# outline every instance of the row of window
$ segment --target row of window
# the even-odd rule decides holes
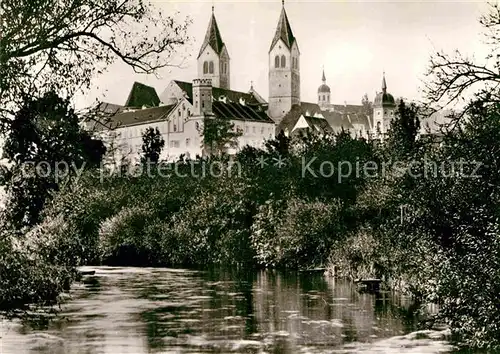
[[[327,99],[326,100],[326,95],[320,95],[319,97],[319,101],[326,101]]]
[[[279,55],[276,55],[275,58],[275,68],[285,68],[286,66],[286,59],[285,55],[281,55],[281,59]],[[294,69],[298,69],[298,60],[296,57],[292,57],[292,68]]]
[[[212,61],[205,61],[203,64],[203,74],[213,74],[215,69],[214,68],[214,62]],[[221,73],[223,74],[227,74],[228,70],[228,63],[223,63],[221,67]]]
[[[180,148],[180,141],[178,140],[170,140],[169,146],[171,147],[169,148]],[[190,138],[186,138],[185,141],[185,147],[190,147],[192,144],[192,139]],[[198,139],[195,139],[195,145],[197,141],[198,142],[199,142]],[[194,144],[193,146],[195,146]]]
[[[243,131],[242,127],[239,125],[235,125],[234,128],[235,131]],[[245,128],[244,132],[246,133],[250,133],[250,127],[251,126],[245,126]],[[252,132],[253,134],[257,134],[257,127],[255,126],[252,127]],[[260,130],[260,134],[265,134],[265,127],[261,127]],[[273,130],[273,127],[269,127],[267,130],[268,133],[271,134]]]
[[[389,111],[388,113],[388,111],[384,111],[384,115],[388,115],[388,114],[392,116],[394,113],[393,111]],[[378,110],[377,115],[380,115],[381,112],[379,111]]]

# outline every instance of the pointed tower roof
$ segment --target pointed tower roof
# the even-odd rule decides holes
[[[212,5],[212,13],[206,34],[198,56],[198,59],[208,45],[219,55],[221,54],[222,50],[225,45],[222,39],[216,20],[214,13],[214,8]]]
[[[323,69],[322,80],[324,84],[326,82],[326,78],[324,70],[324,67]]]
[[[387,91],[387,86],[385,76],[385,71],[383,74],[382,87],[383,94],[384,93],[388,92]]]
[[[274,47],[277,42],[281,39],[290,50],[292,45],[296,40],[293,34],[291,28],[285,9],[284,5],[284,1],[282,1],[282,9],[278,23],[275,34],[270,47],[270,51]]]
[[[394,96],[387,92],[387,86],[385,76],[385,71],[383,75],[382,86],[382,92],[377,93],[374,100],[373,106],[376,107],[394,107],[395,105],[395,101]]]

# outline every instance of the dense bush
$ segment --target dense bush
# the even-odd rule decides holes
[[[54,254],[51,247],[46,247],[39,251],[32,239],[27,240],[21,233],[8,227],[8,225],[2,224],[0,246],[0,310],[9,310],[13,308],[20,308],[29,303],[48,304],[53,304],[61,292],[68,289],[76,274],[72,268],[64,265],[57,265],[49,262],[50,257]]]
[[[151,253],[158,247],[157,241],[144,237],[145,233],[146,227],[152,218],[153,213],[151,211],[139,206],[134,207],[126,207],[122,209],[116,214],[108,218],[102,222],[99,233],[100,241],[101,255],[104,261],[109,264],[130,265],[150,265],[148,259]],[[154,241],[151,245],[146,241]]]
[[[271,202],[261,207],[252,228],[252,245],[256,252],[256,259],[259,264],[265,266],[276,266],[297,268],[319,266],[325,265],[330,248],[335,240],[341,237],[342,229],[339,217],[341,204],[334,202],[328,204],[317,201],[311,202],[299,199],[291,199],[284,206],[283,212],[279,212],[279,204]]]
[[[211,264],[215,263],[224,264],[252,264],[253,252],[250,246],[250,230],[255,212],[253,202],[248,198],[249,190],[243,180],[235,178],[231,180],[224,179],[214,180],[210,190],[204,191],[193,198],[192,202],[173,217],[172,222],[172,232],[179,245],[180,253],[185,256],[183,263],[194,265]]]

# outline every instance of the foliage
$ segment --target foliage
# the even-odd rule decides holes
[[[2,37],[0,41],[0,101],[5,104],[0,109],[13,110],[19,97],[26,93],[46,92],[48,87],[53,88],[58,92],[65,91],[69,96],[82,87],[89,87],[92,78],[98,73],[102,72],[118,58],[139,73],[153,73],[170,64],[178,48],[186,43],[188,39],[186,31],[189,21],[178,21],[174,16],[167,16],[153,4],[139,0],[91,0],[25,1],[3,0],[0,6],[0,18],[2,18]]]
[[[8,209],[12,220],[18,224],[32,225],[39,221],[39,215],[45,203],[50,197],[53,191],[57,191],[60,183],[68,180],[84,167],[91,168],[99,164],[105,152],[105,148],[102,142],[94,139],[79,126],[79,118],[75,112],[70,106],[69,100],[61,98],[55,92],[49,92],[38,98],[27,97],[23,106],[16,114],[7,135],[4,148],[4,156],[13,164],[10,170],[10,179],[6,179],[9,198]]]
[[[276,266],[296,268],[324,265],[334,240],[340,237],[341,229],[339,218],[340,205],[335,203],[327,204],[320,202],[310,202],[298,199],[292,199],[287,202],[283,212],[276,215],[277,204],[270,202],[261,207],[252,228],[252,245],[256,252],[257,263],[264,266]]]
[[[76,275],[70,267],[52,264],[47,261],[46,254],[41,253],[33,246],[32,239],[25,239],[20,231],[12,228],[4,218],[0,230],[0,310],[8,311],[14,308],[23,308],[27,303],[50,304],[55,303],[60,292],[68,290],[70,285]]]
[[[149,245],[145,244],[144,230],[148,222],[152,217],[152,212],[140,207],[127,207],[122,209],[116,214],[108,218],[102,222],[99,233],[100,239],[99,243],[104,261],[109,264],[120,264],[122,261],[129,265],[140,265],[147,264],[147,258],[154,248]]]
[[[155,164],[159,162],[160,156],[165,144],[165,142],[158,128],[155,129],[150,127],[143,132],[142,137],[143,142],[142,147],[143,154],[142,159],[143,163],[147,163],[150,162]]]
[[[172,219],[172,232],[181,247],[186,248],[180,252],[188,257],[182,263],[194,265],[215,264],[251,264],[253,253],[249,244],[250,229],[255,211],[252,201],[249,197],[248,190],[244,182],[238,178],[231,179],[222,178],[213,180],[210,187],[204,190],[198,195]]]
[[[387,148],[401,155],[409,155],[416,147],[417,143],[416,139],[420,129],[419,110],[417,106],[413,103],[408,105],[401,99],[397,108],[395,119],[391,123],[388,142],[387,143]]]
[[[206,118],[202,127],[203,143],[203,149],[208,156],[212,155],[219,156],[226,152],[228,148],[236,148],[238,143],[237,139],[244,133],[242,131],[236,130],[234,124],[230,120],[218,117]]]
[[[464,98],[470,96],[474,97],[473,101],[496,103],[500,102],[500,96],[498,90],[500,63],[497,48],[500,38],[500,5],[495,2],[490,2],[488,11],[481,15],[479,21],[484,30],[486,42],[490,47],[489,52],[484,63],[477,63],[474,57],[468,57],[457,50],[451,55],[441,51],[434,53],[428,67],[424,93],[427,103],[441,108],[451,104],[462,102],[469,106]],[[467,112],[467,106],[463,112]]]

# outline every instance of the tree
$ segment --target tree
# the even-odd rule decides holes
[[[395,119],[391,122],[391,126],[388,140],[389,150],[399,154],[409,154],[415,147],[416,139],[420,129],[419,109],[413,102],[409,105],[405,104],[404,100],[401,99],[398,106]]]
[[[283,131],[282,129],[279,134],[276,137],[276,139],[267,141],[265,145],[268,152],[272,154],[276,154],[279,156],[285,157],[289,155],[291,142],[291,138],[287,137]]]
[[[500,102],[500,95],[498,88],[500,81],[500,54],[497,54],[497,49],[500,42],[500,3],[490,4],[488,12],[481,16],[480,23],[486,31],[487,41],[491,46],[491,52],[486,58],[486,64],[480,64],[462,54],[457,49],[453,55],[449,55],[443,52],[437,52],[432,56],[427,73],[429,80],[426,84],[425,95],[429,105],[436,105],[440,108],[459,101],[463,101],[466,105],[465,113],[469,104],[466,103],[466,95],[470,94],[472,101],[496,102]],[[496,60],[493,63],[491,59]]]
[[[150,127],[143,132],[142,137],[143,142],[142,147],[143,155],[141,160],[145,163],[152,163],[156,164],[159,160],[163,149],[165,144],[165,142],[158,128],[155,129]]]
[[[203,149],[206,154],[219,156],[226,152],[228,148],[235,148],[239,145],[237,139],[242,135],[242,131],[235,129],[234,125],[230,120],[222,118],[217,117],[205,119],[204,126],[200,129],[203,136]]]
[[[170,65],[178,48],[187,42],[188,38],[186,31],[189,21],[178,22],[176,18],[164,15],[161,10],[149,3],[139,0],[42,0],[38,1],[24,0],[3,0],[0,4],[0,91],[0,112],[3,116],[3,122],[8,124],[16,108],[22,105],[22,93],[43,92],[48,87],[58,92],[63,91],[69,96],[75,91],[89,86],[94,75],[102,72],[118,58],[131,67],[137,73],[156,73],[158,69]]]
[[[82,129],[79,123],[79,117],[71,107],[68,99],[64,99],[51,91],[38,98],[26,97],[23,105],[10,124],[11,128],[7,134],[3,154],[9,161],[11,165],[8,169],[9,178],[4,179],[9,197],[8,208],[13,223],[33,225],[39,220],[40,212],[53,191],[58,190],[59,184],[75,175],[80,169],[99,166],[106,149],[102,141],[95,139]]]

